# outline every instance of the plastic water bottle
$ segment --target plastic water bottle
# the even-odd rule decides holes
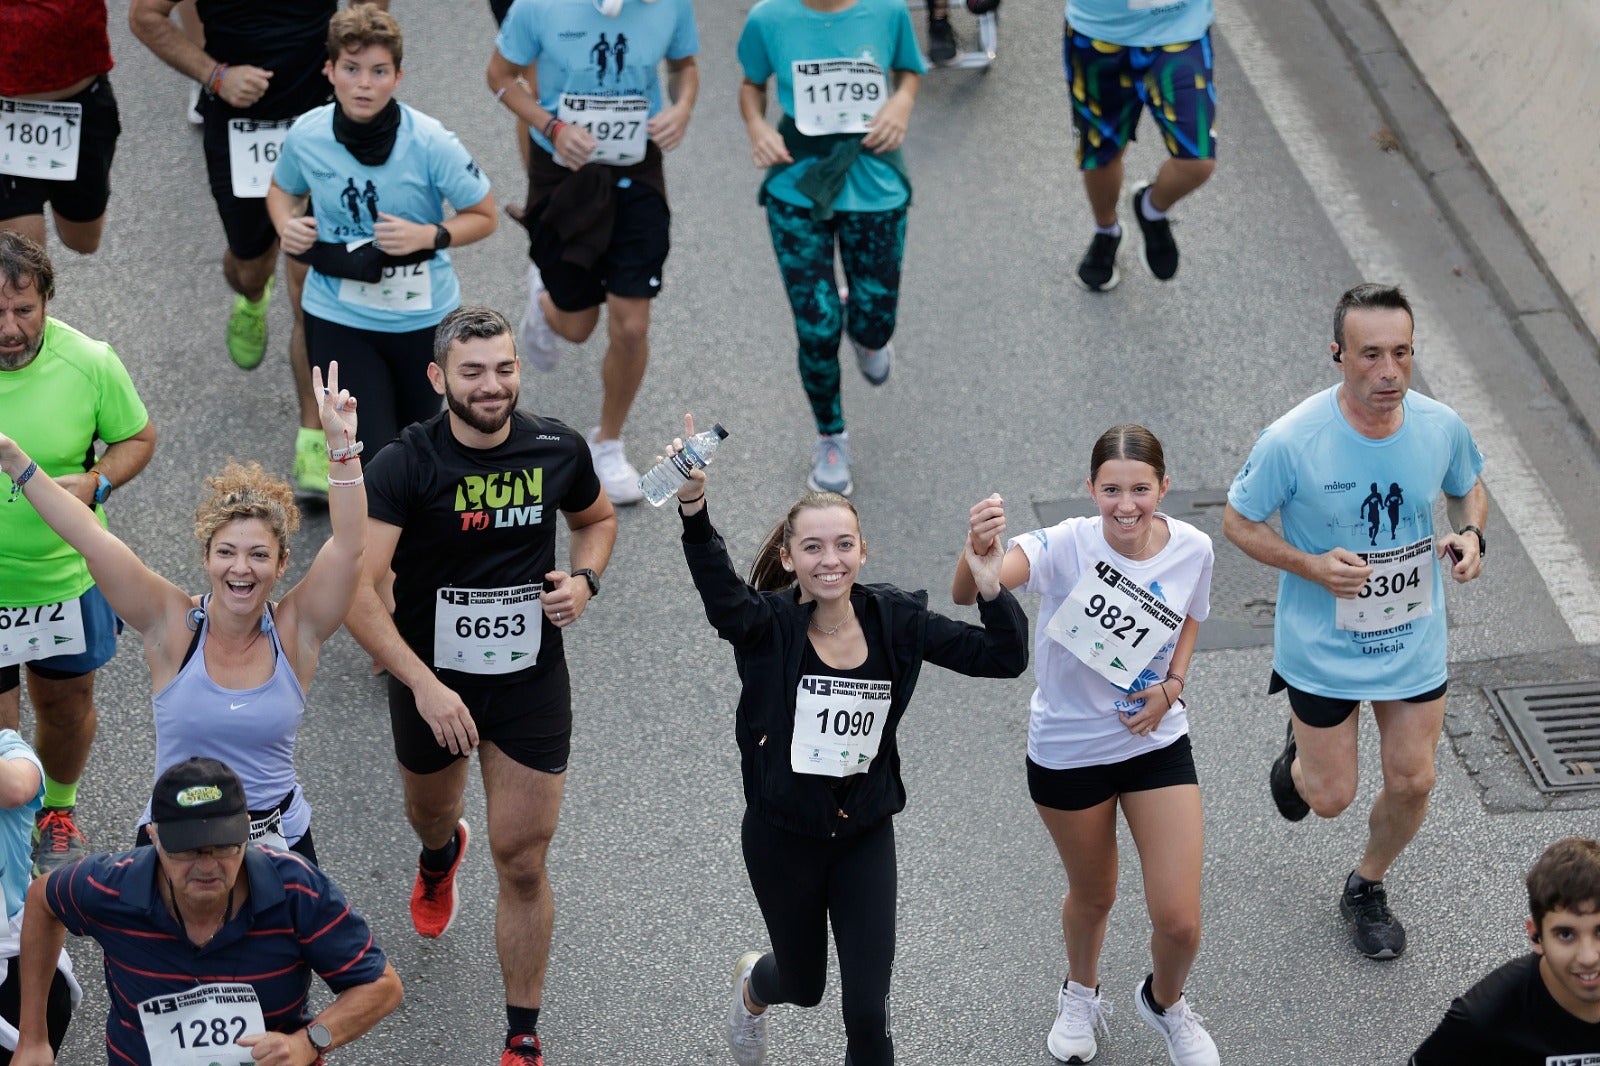
[[[640,478],[639,488],[649,502],[658,508],[687,481],[692,470],[704,468],[709,464],[719,443],[729,435],[720,423],[685,440],[682,450],[653,467]]]

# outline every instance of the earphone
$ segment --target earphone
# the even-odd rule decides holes
[[[608,17],[617,17],[620,13],[626,0],[593,0],[596,9],[602,14]],[[657,0],[643,0],[647,3],[653,3]]]
[[[1342,351],[1335,349],[1332,354],[1332,360],[1336,363],[1342,363]]]

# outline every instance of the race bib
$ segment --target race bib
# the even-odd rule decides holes
[[[282,811],[275,809],[260,818],[251,818],[247,843],[286,851],[288,846],[282,826]]]
[[[267,1032],[255,989],[247,984],[205,984],[175,994],[152,997],[139,1004],[141,1022],[151,1061],[156,1066],[254,1066],[250,1049],[235,1044],[239,1037]]]
[[[646,152],[649,103],[644,96],[611,97],[562,94],[557,117],[563,122],[580,126],[589,132],[597,144],[590,161],[619,166],[635,164],[643,160]]]
[[[82,105],[75,102],[26,101],[0,97],[0,174],[60,181],[76,180],[82,127]]]
[[[867,123],[875,116],[887,97],[887,83],[882,68],[870,60],[854,59],[835,59],[818,61],[795,61],[792,66],[794,119],[800,132],[810,136],[867,132]]]
[[[1399,548],[1360,554],[1373,571],[1358,597],[1352,599],[1336,598],[1335,624],[1337,629],[1365,633],[1388,629],[1431,614],[1433,587],[1432,559],[1433,540],[1423,539]]]
[[[261,120],[244,118],[230,120],[228,124],[229,161],[233,196],[240,198],[265,198],[283,142],[294,120]]]
[[[377,310],[405,312],[426,311],[432,309],[431,260],[418,263],[385,267],[380,282],[368,283],[346,278],[340,280],[338,297],[341,301]],[[351,249],[366,242],[352,242]]]
[[[522,670],[536,664],[542,640],[542,616],[539,585],[527,585],[494,589],[440,588],[437,593],[433,665],[438,668],[483,675],[498,675]]]
[[[87,651],[79,599],[75,598],[66,602],[27,607],[0,607],[0,667],[14,665],[26,661],[63,655],[77,655]]]
[[[1146,666],[1182,626],[1185,617],[1103,560],[1096,563],[1093,572],[1085,572],[1046,626],[1046,633],[1084,663],[1122,691],[1130,691]]]
[[[796,696],[794,729],[791,745],[791,769],[798,773],[841,778],[867,772],[877,754],[891,705],[892,685],[888,680],[862,680],[805,674],[800,680]]]

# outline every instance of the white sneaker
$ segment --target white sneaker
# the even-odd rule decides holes
[[[559,338],[546,320],[539,297],[546,289],[537,265],[530,262],[528,270],[528,301],[518,328],[518,339],[523,354],[534,367],[543,373],[553,371],[559,363],[562,351]]]
[[[613,505],[632,505],[643,499],[643,494],[639,486],[640,474],[626,459],[623,442],[620,438],[603,441],[597,440],[599,430],[596,426],[589,433],[588,440],[597,476]]]
[[[1113,1013],[1112,1003],[1102,1000],[1098,988],[1091,989],[1070,980],[1058,993],[1058,1014],[1047,1039],[1048,1050],[1057,1060],[1068,1063],[1089,1063],[1098,1051],[1094,1032],[1096,1025],[1109,1036],[1109,1028],[1105,1019]]]
[[[191,81],[187,93],[185,115],[189,123],[196,125],[203,125],[204,118],[200,108],[200,82]]]
[[[733,996],[728,1021],[727,1041],[738,1066],[760,1066],[764,1062],[767,1042],[766,1023],[767,1012],[752,1014],[745,1005],[745,989],[751,970],[762,957],[761,952],[749,952],[739,958],[734,967]]]
[[[1185,998],[1181,997],[1161,1014],[1156,1013],[1146,1001],[1145,988],[1153,977],[1147,975],[1134,989],[1135,1004],[1142,1019],[1165,1038],[1170,1061],[1175,1066],[1219,1066],[1220,1058],[1214,1041],[1202,1026],[1203,1018],[1189,1008]]]

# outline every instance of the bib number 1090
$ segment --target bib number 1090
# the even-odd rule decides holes
[[[1099,594],[1095,594],[1089,597],[1084,613],[1089,618],[1096,619],[1101,627],[1121,638],[1127,639],[1132,634],[1130,646],[1137,648],[1150,633],[1150,628],[1137,625],[1139,620],[1134,614],[1124,612],[1119,605],[1108,603],[1105,597]]]

